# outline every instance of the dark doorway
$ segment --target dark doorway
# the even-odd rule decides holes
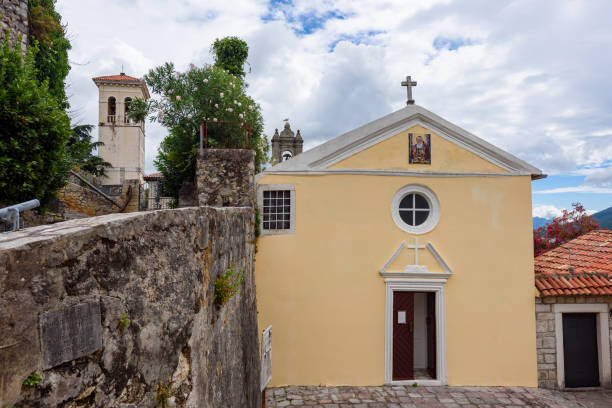
[[[563,343],[564,355],[565,387],[571,388],[576,387],[591,387],[600,385],[599,378],[597,336],[596,313],[563,313]]]
[[[403,292],[395,291],[393,294],[393,349],[392,378],[394,381],[414,379],[414,339],[413,335],[414,331],[414,296],[413,292]]]
[[[436,369],[436,361],[437,363],[436,354],[436,341],[435,298],[436,296],[434,292],[427,292],[427,299],[426,323],[427,327],[427,369],[429,376],[433,379],[437,378]]]
[[[392,376],[392,381],[419,380],[432,380],[437,378],[436,364],[437,360],[436,321],[435,292],[430,292],[393,291]]]

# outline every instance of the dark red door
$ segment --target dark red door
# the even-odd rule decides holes
[[[414,369],[414,339],[413,335],[414,331],[414,297],[412,292],[399,292],[395,291],[393,295],[393,371],[392,376],[394,381],[399,380],[408,380],[414,378],[413,367]]]
[[[436,373],[436,323],[435,318],[436,314],[435,309],[435,292],[427,292],[427,312],[426,316],[427,334],[427,368],[429,376],[433,379],[437,378]]]

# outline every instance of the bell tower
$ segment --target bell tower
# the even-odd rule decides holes
[[[121,185],[127,180],[139,180],[139,183],[143,183],[145,160],[145,122],[135,122],[127,116],[130,102],[136,98],[148,100],[150,96],[147,86],[143,80],[129,76],[122,72],[118,75],[104,76],[92,78],[99,90],[99,103],[98,140],[105,145],[98,147],[98,156],[111,163],[113,167],[106,169],[107,177],[102,184],[107,185]]]
[[[275,129],[275,133],[271,140],[272,148],[272,163],[273,165],[291,158],[302,152],[303,145],[303,141],[299,128],[296,135],[291,129],[288,120],[286,120],[283,131],[279,134],[278,129]]]

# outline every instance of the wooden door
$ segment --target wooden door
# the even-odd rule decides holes
[[[436,314],[435,305],[436,304],[435,299],[436,295],[435,292],[427,292],[427,308],[426,317],[427,339],[427,368],[429,376],[433,379],[437,379],[436,370],[436,354],[437,350],[436,327],[436,322],[435,318]]]
[[[392,377],[393,381],[414,379],[414,296],[412,292],[401,292],[395,291],[393,294],[393,361],[392,365],[393,369]]]
[[[565,387],[591,387],[600,385],[599,378],[596,313],[563,313],[563,338],[565,381]]]

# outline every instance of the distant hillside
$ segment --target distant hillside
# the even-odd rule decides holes
[[[601,227],[603,228],[612,229],[612,207],[610,207],[594,214],[593,213],[593,217],[599,221]]]
[[[540,217],[533,217],[533,229],[536,229],[543,226],[552,221],[551,219],[548,219]]]
[[[593,214],[593,216],[600,224],[601,228],[606,229],[612,229],[612,207],[608,208]],[[548,219],[540,217],[533,217],[533,228],[536,229],[540,227],[544,226],[552,221],[552,219]]]

